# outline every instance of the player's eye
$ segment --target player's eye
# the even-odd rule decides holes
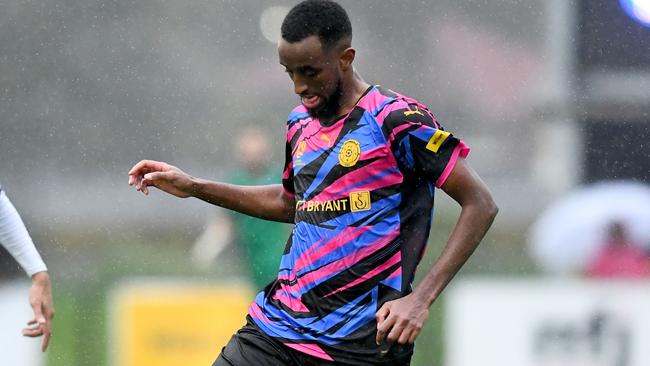
[[[310,78],[312,78],[318,75],[318,71],[314,69],[305,69],[303,72],[304,76]]]

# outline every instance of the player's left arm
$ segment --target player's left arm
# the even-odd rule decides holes
[[[447,194],[460,204],[462,209],[458,220],[441,254],[421,282],[412,293],[402,298],[385,303],[377,313],[377,344],[381,344],[384,340],[390,343],[396,342],[400,344],[413,343],[420,333],[429,313],[429,308],[471,255],[480,242],[491,225],[498,211],[497,207],[488,188],[478,175],[463,158],[459,158],[449,176],[441,187]]]

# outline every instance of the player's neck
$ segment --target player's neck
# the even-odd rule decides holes
[[[341,105],[337,114],[339,116],[348,114],[355,106],[370,86],[370,85],[362,79],[358,73],[354,72],[349,81],[343,88],[344,91],[341,100]]]
[[[322,126],[330,126],[348,115],[354,108],[370,87],[370,84],[366,83],[355,71],[348,79],[342,81],[341,95],[337,112],[335,116],[327,117],[319,116],[318,119]]]

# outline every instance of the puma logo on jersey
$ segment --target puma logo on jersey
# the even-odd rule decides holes
[[[327,142],[328,146],[332,145],[331,144],[331,141],[329,137],[325,134],[323,134],[325,133],[321,134],[321,139],[322,139]]]
[[[305,141],[304,140],[299,142],[295,154],[296,158],[301,158],[305,151],[307,147],[307,145]]]
[[[415,110],[404,111],[404,116],[410,116],[414,114],[417,114],[421,116],[424,116],[424,114],[419,110],[417,106],[416,105]]]

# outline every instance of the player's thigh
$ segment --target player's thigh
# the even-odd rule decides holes
[[[283,346],[254,330],[244,327],[235,334],[224,348],[212,366],[288,366],[296,365]]]

